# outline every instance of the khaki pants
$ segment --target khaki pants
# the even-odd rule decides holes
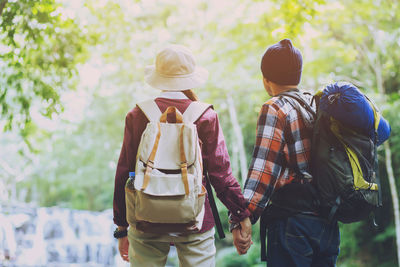
[[[156,235],[156,234],[145,233],[138,231],[133,227],[130,227],[128,234],[129,246],[129,251],[130,267],[160,267],[165,266],[170,248],[170,243],[173,242],[176,248],[180,264],[178,265],[181,267],[215,267],[215,255],[216,251],[214,241],[214,228],[204,233],[199,233],[182,236]]]

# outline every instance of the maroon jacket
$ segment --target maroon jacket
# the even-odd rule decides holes
[[[239,222],[250,215],[239,184],[233,175],[230,165],[230,160],[223,135],[216,112],[210,108],[195,122],[202,145],[203,166],[208,172],[211,183],[215,190],[218,197],[232,214],[232,221]],[[136,156],[141,136],[148,122],[147,118],[139,108],[135,107],[126,115],[124,138],[116,172],[113,207],[114,211],[114,223],[119,226],[128,226],[126,218],[125,194],[124,187],[127,179],[129,171],[135,171]],[[182,114],[192,101],[189,99],[169,99],[160,97],[155,99],[162,113],[170,106],[175,106]],[[214,220],[207,196],[205,203],[205,215],[201,232],[210,230],[214,225]]]

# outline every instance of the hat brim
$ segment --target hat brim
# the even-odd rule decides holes
[[[165,77],[158,74],[155,69],[154,65],[146,67],[145,72],[145,81],[152,87],[160,90],[167,91],[181,91],[195,88],[201,86],[205,84],[208,78],[208,72],[205,68],[198,66],[195,68],[194,72],[189,75],[182,77],[177,76],[173,77]]]

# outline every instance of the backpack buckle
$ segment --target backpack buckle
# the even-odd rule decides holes
[[[146,164],[148,168],[149,167],[153,169],[154,167],[154,161],[150,160],[148,160]]]
[[[340,96],[340,93],[334,93],[336,94],[332,94],[327,97],[328,99],[329,104],[333,104]]]
[[[188,164],[187,166],[187,162],[183,162],[185,163],[181,163],[180,167],[181,165],[181,170],[183,168],[187,168]]]

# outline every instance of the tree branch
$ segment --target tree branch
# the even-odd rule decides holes
[[[0,7],[0,16],[1,16],[4,9],[8,1],[9,0],[3,0],[2,2],[1,0]]]
[[[356,86],[359,87],[364,87],[365,83],[355,78],[349,76],[343,75],[335,75],[336,80],[342,80],[350,82]]]
[[[356,45],[357,50],[361,53],[360,54],[365,60],[368,66],[372,73],[374,73],[376,76],[376,62],[375,62],[368,57],[368,49],[364,42],[360,45]]]

